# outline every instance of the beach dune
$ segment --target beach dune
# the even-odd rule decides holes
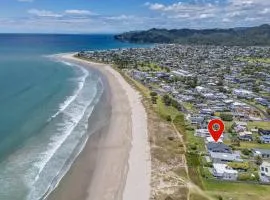
[[[147,126],[147,117],[146,112],[141,102],[141,98],[138,92],[131,87],[118,72],[108,65],[94,63],[78,59],[71,54],[63,54],[60,59],[86,67],[90,67],[99,71],[106,79],[108,89],[106,93],[108,102],[106,109],[110,110],[109,114],[108,120],[105,126],[97,131],[91,136],[84,149],[58,187],[48,198],[50,200],[129,200],[148,200],[150,197],[150,186],[151,170],[150,149],[148,141]],[[99,116],[100,120],[103,117]]]

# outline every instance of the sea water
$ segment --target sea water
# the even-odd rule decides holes
[[[0,200],[35,200],[44,198],[58,183],[70,166],[85,144],[89,136],[87,132],[88,126],[88,120],[103,92],[103,86],[100,75],[90,69],[86,69],[80,66],[54,59],[50,55],[58,53],[71,52],[83,50],[92,50],[130,47],[134,45],[115,41],[112,35],[50,35],[18,34],[1,34],[0,39]]]

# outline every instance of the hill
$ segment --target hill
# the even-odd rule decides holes
[[[265,46],[270,45],[270,25],[266,24],[260,26],[254,27],[250,27],[223,29],[204,29],[200,30],[194,29],[174,29],[170,30],[164,29],[158,29],[154,28],[146,31],[137,31],[122,33],[124,34],[115,35],[115,39],[125,42],[138,43],[177,43],[184,44],[207,45],[228,45],[251,46]]]

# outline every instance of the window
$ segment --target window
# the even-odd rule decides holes
[[[268,168],[265,168],[265,171],[268,172]]]
[[[261,167],[261,171],[264,171],[264,167]]]

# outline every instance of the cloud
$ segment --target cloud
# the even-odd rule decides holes
[[[49,17],[58,18],[63,16],[63,15],[55,13],[51,11],[45,10],[32,9],[27,11],[29,12],[27,13],[40,17]]]
[[[156,3],[152,4],[149,4],[149,8],[152,10],[161,10],[165,8],[166,7],[162,4]]]
[[[215,15],[214,14],[204,13],[202,14],[200,14],[199,17],[201,19],[203,19],[215,17]]]
[[[148,9],[163,17],[167,17],[167,19],[175,19],[175,23],[183,26],[185,23],[188,27],[192,24],[196,24],[203,28],[211,26],[221,26],[223,25],[228,26],[227,22],[231,22],[231,26],[236,26],[245,24],[250,25],[258,25],[262,23],[270,23],[270,0],[231,0],[217,1],[197,0],[194,1],[176,2],[177,3],[168,4],[156,2],[152,3],[148,2],[144,4]]]
[[[77,15],[96,15],[96,14],[88,10],[78,10],[72,9],[74,10],[66,10],[65,12],[66,14]]]
[[[259,12],[262,14],[270,14],[270,8],[265,8],[261,11]]]
[[[135,17],[131,15],[126,15],[122,14],[124,15],[115,16],[105,17],[105,19],[114,20],[126,20],[135,19]]]

